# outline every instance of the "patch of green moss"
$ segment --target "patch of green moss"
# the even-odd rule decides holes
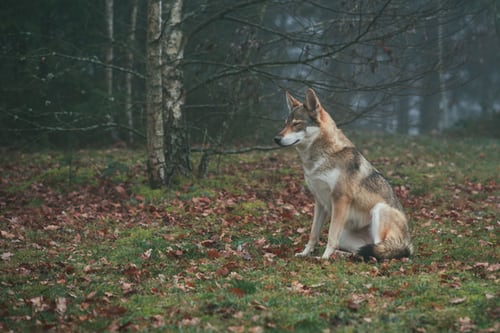
[[[254,199],[256,200],[242,202],[236,205],[234,209],[234,214],[236,215],[245,216],[249,215],[254,216],[259,216],[263,214],[264,212],[268,210],[267,204],[261,200],[258,199]]]

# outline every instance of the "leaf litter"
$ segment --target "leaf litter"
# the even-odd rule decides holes
[[[110,331],[141,330],[148,328],[175,328],[259,332],[271,329],[290,331],[309,325],[327,330],[341,326],[362,328],[366,325],[398,325],[417,315],[414,330],[425,331],[435,326],[458,331],[494,331],[500,311],[495,301],[498,296],[499,269],[497,236],[500,195],[497,179],[476,174],[469,178],[446,174],[440,162],[426,160],[425,168],[432,164],[433,176],[424,179],[430,189],[439,184],[439,191],[413,192],[416,185],[411,177],[416,161],[404,166],[391,178],[396,181],[395,189],[412,220],[417,256],[408,260],[395,260],[379,263],[364,263],[353,257],[337,257],[329,263],[314,259],[297,259],[293,256],[306,243],[314,206],[303,182],[300,167],[292,153],[253,154],[239,161],[236,168],[228,165],[209,175],[205,186],[189,178],[181,188],[164,192],[164,199],[148,199],[149,193],[137,193],[138,180],[129,175],[103,180],[96,174],[96,181],[73,188],[57,186],[47,180],[35,180],[40,168],[56,168],[51,159],[28,163],[4,162],[0,192],[1,285],[5,291],[0,304],[0,328],[7,330],[21,327],[34,330],[55,328],[63,322],[65,330],[105,328]],[[375,160],[376,166],[391,169],[393,158],[383,156]],[[145,175],[144,167],[137,164],[129,166],[134,175]],[[315,318],[314,323],[302,319],[305,309]],[[397,310],[401,313],[398,321],[388,313]],[[314,302],[321,302],[326,308],[317,311]],[[223,179],[230,175],[236,176],[230,182]],[[451,315],[444,315],[448,307]]]

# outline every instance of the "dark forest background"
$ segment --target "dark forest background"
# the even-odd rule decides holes
[[[300,98],[308,85],[315,88],[325,107],[342,126],[411,134],[421,134],[460,130],[473,135],[499,136],[500,98],[498,93],[500,81],[500,6],[499,1],[484,0],[476,1],[419,0],[415,1],[314,1],[184,0],[183,19],[178,27],[184,33],[182,61],[175,63],[183,72],[184,119],[191,147],[224,146],[228,147],[270,144],[286,113],[284,90],[289,90]],[[115,1],[107,10],[105,0],[49,0],[43,1],[3,0],[0,5],[0,147],[28,149],[103,146],[114,144],[145,145],[146,114],[145,107],[147,2],[134,0]],[[167,32],[170,23],[165,19],[163,28]]]

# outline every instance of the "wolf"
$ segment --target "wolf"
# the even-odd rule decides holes
[[[300,257],[311,255],[319,240],[322,226],[325,221],[329,220],[328,241],[321,259],[329,259],[336,250],[355,253],[367,260],[372,257],[378,260],[408,257],[413,253],[409,224],[402,207],[391,186],[376,168],[356,149],[354,145],[343,133],[322,106],[314,90],[308,87],[303,104],[286,91],[286,99],[289,111],[284,128],[273,138],[277,144],[284,147],[294,146],[301,160],[306,184],[314,196],[315,202],[314,215],[309,240],[302,252],[295,254]]]

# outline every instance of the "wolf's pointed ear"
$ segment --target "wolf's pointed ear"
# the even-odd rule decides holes
[[[294,108],[295,107],[301,105],[301,103],[296,99],[287,91],[286,92],[286,98],[288,107],[290,112],[292,112]]]
[[[313,89],[309,88],[308,88],[306,92],[306,97],[304,105],[308,111],[313,112],[317,110],[320,106],[320,102],[316,94]]]

